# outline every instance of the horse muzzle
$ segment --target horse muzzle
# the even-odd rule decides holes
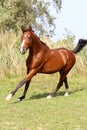
[[[21,54],[25,54],[26,50],[26,49],[22,47],[19,49]]]

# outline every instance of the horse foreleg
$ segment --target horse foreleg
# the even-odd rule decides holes
[[[31,70],[30,70],[25,79],[20,82],[17,86],[11,93],[12,94],[9,94],[6,98],[7,101],[8,99],[8,102],[17,91],[21,86],[22,88],[22,84],[23,85],[31,80],[32,77],[36,74],[37,70],[38,69],[33,69]],[[25,94],[26,94],[28,87],[28,83],[25,88]]]
[[[18,101],[22,101],[22,99],[24,99],[26,95],[27,91],[29,87],[30,81],[32,80],[30,80],[26,82],[25,88],[22,96],[18,98]]]
[[[8,101],[12,98],[13,94],[14,96],[15,94],[19,88],[23,87],[21,86],[25,84],[26,80],[25,79],[20,82],[19,83],[15,89],[6,97],[6,101],[7,99]]]

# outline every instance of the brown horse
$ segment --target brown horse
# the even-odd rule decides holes
[[[74,65],[76,60],[75,53],[79,52],[87,43],[87,40],[80,39],[75,49],[73,50],[69,50],[65,48],[51,49],[44,43],[40,40],[38,36],[33,32],[31,26],[30,26],[26,31],[22,25],[22,30],[23,34],[21,38],[22,42],[21,46],[20,47],[20,51],[23,55],[29,48],[29,55],[26,61],[27,71],[27,75],[17,86],[6,98],[6,100],[10,100],[12,96],[16,93],[19,88],[26,83],[24,91],[22,96],[18,98],[18,101],[20,101],[25,98],[26,94],[27,91],[32,78],[32,77],[38,73],[52,74],[53,73],[58,72],[60,73],[60,77],[59,82],[56,88],[48,97],[49,98],[50,98],[56,95],[57,92],[63,84],[64,82],[66,90],[65,96],[68,96],[68,88],[67,75],[71,69]]]

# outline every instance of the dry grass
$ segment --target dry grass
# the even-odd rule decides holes
[[[18,48],[19,50],[20,42],[20,35],[17,35],[13,32],[5,32],[5,34],[1,33],[0,36],[0,78],[9,77],[13,75],[13,76],[16,75],[22,75],[26,73],[26,68],[25,59],[26,61],[27,53],[26,55],[22,55],[20,54]],[[87,68],[86,70],[87,64],[87,59],[86,46],[81,53],[77,54],[77,61],[75,66],[73,70],[74,71],[73,73],[75,74],[80,73],[78,74],[83,74],[84,72],[84,75],[87,74]],[[45,36],[41,37],[41,38],[50,48],[54,48],[65,47],[71,49],[75,48],[74,47],[74,45],[70,39],[60,40],[58,42],[54,43],[50,40],[51,39]]]
[[[11,75],[20,75],[24,73],[23,70],[25,70],[25,57],[27,56],[21,56],[21,53],[20,55],[18,48],[19,50],[20,38],[20,37],[16,35],[16,34],[12,32],[13,33],[9,32],[11,33],[6,32],[5,34],[1,34],[0,37],[0,74],[2,78],[5,76],[9,77]]]

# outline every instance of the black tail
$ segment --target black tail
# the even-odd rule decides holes
[[[82,39],[81,38],[78,42],[77,46],[73,49],[73,51],[75,54],[81,51],[86,44],[87,44],[87,40]]]

